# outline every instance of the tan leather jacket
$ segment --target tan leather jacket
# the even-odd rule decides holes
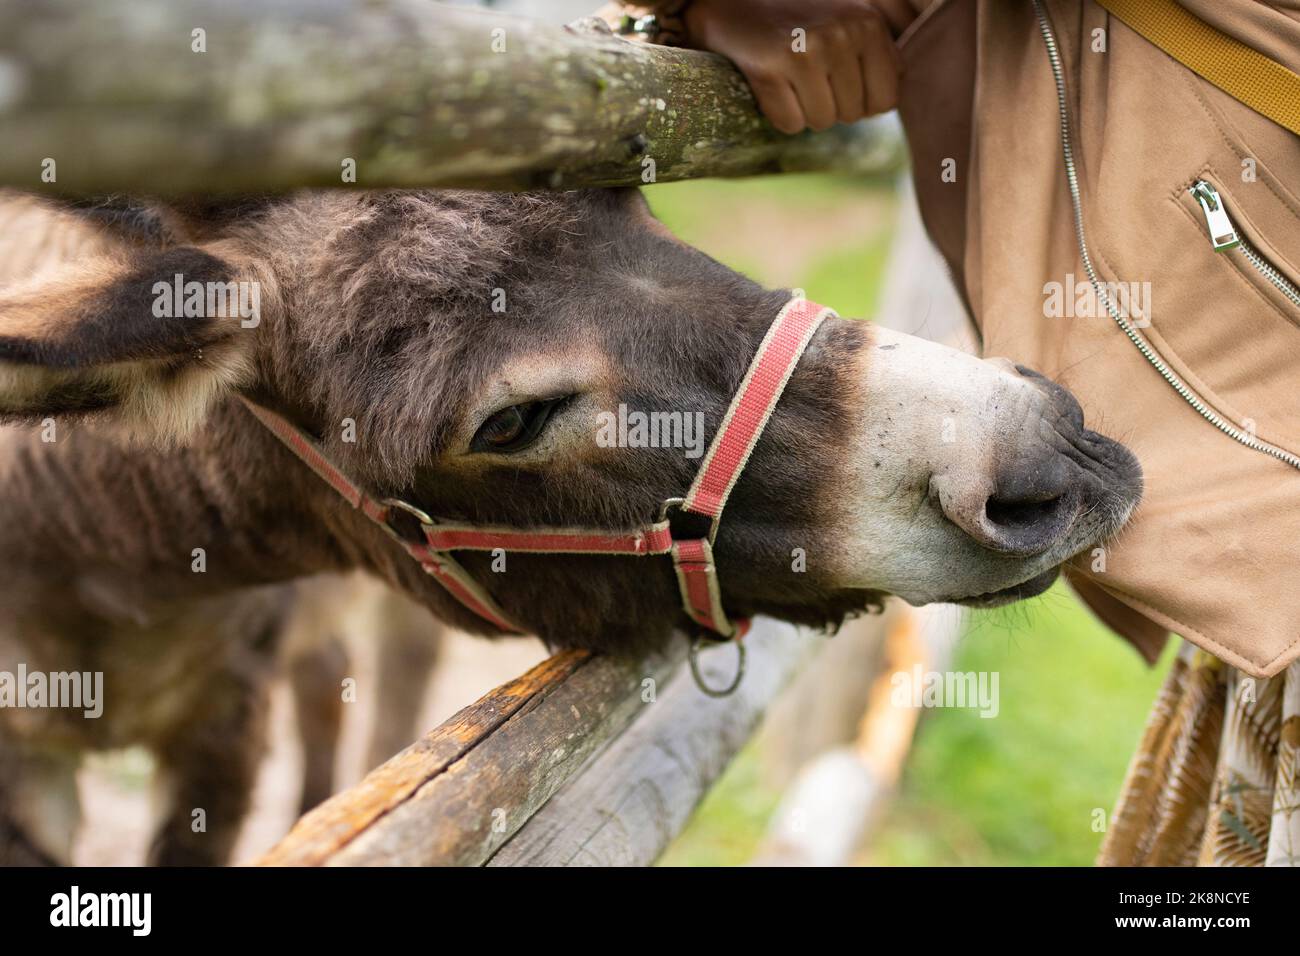
[[[1300,471],[1224,435],[1171,387],[1111,318],[1088,296],[1063,157],[1058,87],[1037,12],[1030,0],[936,0],[900,39],[905,65],[900,110],[908,133],[921,212],[982,332],[986,355],[1007,355],[1062,382],[1078,396],[1093,427],[1128,443],[1144,465],[1147,493],[1131,527],[1102,555],[1077,558],[1069,575],[1094,610],[1151,658],[1172,630],[1253,676],[1272,676],[1300,654]],[[1100,283],[1121,283],[1147,342],[1213,415],[1294,455],[1300,454],[1300,304],[1270,279],[1260,261],[1293,288],[1300,288],[1300,139],[1202,80],[1089,0],[1044,0],[1043,16],[1057,43],[1086,240]],[[1300,73],[1300,3],[1179,0],[1190,12]],[[1256,252],[1214,250],[1205,213],[1189,188],[1203,181],[1218,193],[1234,227]]]

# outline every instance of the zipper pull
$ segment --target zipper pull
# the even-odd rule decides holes
[[[1198,180],[1188,190],[1198,202],[1203,211],[1214,251],[1224,251],[1238,246],[1241,240],[1225,210],[1219,193],[1208,181]]]

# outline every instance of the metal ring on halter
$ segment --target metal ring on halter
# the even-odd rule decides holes
[[[419,523],[422,528],[433,525],[437,523],[427,513],[415,506],[403,500],[394,498],[385,498],[380,501],[381,505],[388,509],[395,509],[411,516]],[[382,526],[387,533],[401,544],[406,545],[411,543],[393,526],[391,522],[385,519]]]
[[[658,522],[670,520],[674,511],[682,513],[709,523],[709,528],[705,536],[710,544],[714,544],[720,521],[720,515],[710,516],[697,512],[689,512],[685,510],[686,499],[682,497],[672,497],[664,500],[661,504],[658,515]]]
[[[381,504],[401,510],[413,516],[423,525],[431,525],[435,524],[434,519],[421,509],[403,500],[395,498],[386,498],[381,501]]]
[[[711,640],[701,635],[693,639],[688,656],[689,665],[694,680],[700,691],[710,697],[721,698],[729,696],[737,690],[744,676],[746,664],[746,647],[740,640],[729,641],[737,650],[737,662],[735,675],[730,683],[724,688],[713,688],[706,683],[699,667],[698,654],[704,645],[716,645],[723,642]]]

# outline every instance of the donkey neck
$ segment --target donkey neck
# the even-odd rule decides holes
[[[111,613],[119,604],[126,614],[148,614],[146,606],[212,596],[245,587],[278,583],[306,575],[368,565],[365,546],[353,544],[351,516],[340,512],[339,503],[234,401],[216,409],[200,431],[184,446],[161,449],[125,443],[93,425],[57,426],[53,441],[39,429],[0,429],[0,570],[19,587],[56,587],[66,601],[70,584],[84,602]]]

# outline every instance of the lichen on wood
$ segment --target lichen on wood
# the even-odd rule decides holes
[[[0,17],[0,184],[81,194],[110,192],[195,193],[273,192],[302,187],[460,187],[518,189],[637,185],[653,181],[819,169],[848,172],[878,171],[899,162],[898,136],[869,124],[792,137],[781,135],[762,119],[743,77],[721,56],[622,39],[584,22],[569,28],[420,0],[108,0],[6,0]],[[47,158],[55,161],[55,182],[42,180]],[[345,181],[344,165],[355,163],[355,183]]]

